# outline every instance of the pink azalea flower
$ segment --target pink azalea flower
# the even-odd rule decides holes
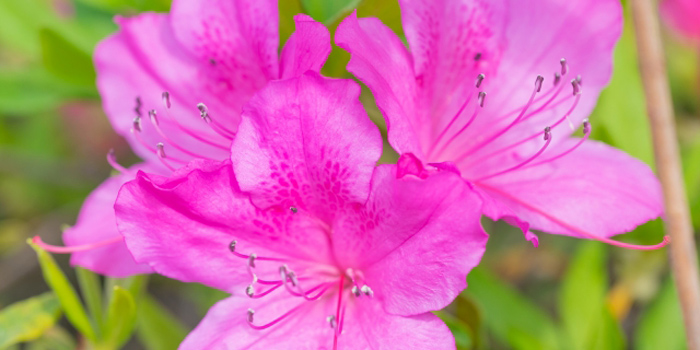
[[[693,39],[700,40],[700,1],[694,0],[663,0],[660,4],[661,13],[666,23],[679,33]]]
[[[116,18],[121,30],[100,43],[94,53],[98,76],[97,85],[102,97],[106,113],[116,131],[128,140],[134,150],[145,162],[124,170],[110,155],[110,162],[122,174],[110,178],[93,192],[85,201],[76,225],[64,232],[65,248],[49,247],[36,238],[36,242],[55,252],[73,252],[71,263],[107,275],[119,277],[151,272],[150,266],[134,262],[116,228],[113,206],[120,186],[133,178],[139,169],[166,176],[191,160],[200,158],[221,160],[229,158],[229,147],[240,119],[241,108],[251,96],[269,81],[297,76],[308,70],[319,71],[330,51],[330,36],[325,26],[304,15],[296,15],[295,20],[297,29],[287,42],[278,58],[278,23],[277,0],[239,0],[217,1],[175,0],[170,14],[147,13],[131,18]]]
[[[352,81],[324,79],[315,73],[306,73],[303,77],[270,83],[248,103],[232,147],[231,162],[194,161],[168,178],[139,172],[135,180],[123,186],[115,206],[118,225],[137,261],[150,264],[158,273],[183,281],[198,282],[232,293],[231,297],[218,303],[180,347],[184,349],[385,349],[455,349],[454,339],[445,325],[429,311],[444,308],[466,287],[466,273],[479,263],[487,238],[479,223],[481,199],[455,174],[444,170],[420,175],[411,166],[400,170],[398,165],[375,165],[382,151],[382,138],[359,102],[360,87]]]
[[[400,0],[403,24],[410,51],[394,33],[375,18],[358,19],[354,14],[341,23],[335,37],[337,44],[352,54],[348,69],[371,89],[387,121],[389,142],[400,153],[413,153],[418,161],[458,172],[485,198],[484,214],[494,220],[501,219],[519,227],[536,246],[537,240],[531,229],[624,245],[608,238],[662,214],[661,187],[648,166],[622,152],[599,142],[588,140],[592,125],[585,120],[594,106],[598,95],[610,79],[613,48],[621,32],[622,15],[619,0],[525,0],[494,1],[455,0]],[[583,139],[570,137],[576,125],[583,125]]]

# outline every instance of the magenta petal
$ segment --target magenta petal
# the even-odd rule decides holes
[[[401,40],[387,27],[375,18],[368,18],[358,19],[355,12],[349,16],[338,26],[335,36],[336,44],[351,53],[351,58],[346,68],[357,77],[371,89],[379,107],[386,119],[390,129],[389,140],[393,147],[403,153],[412,153],[423,159],[423,152],[420,146],[419,135],[418,131],[425,126],[426,121],[420,118],[418,107],[418,88],[414,76],[412,59]]]
[[[182,281],[197,282],[228,291],[239,290],[251,281],[246,269],[247,260],[236,257],[229,251],[229,244],[234,240],[238,240],[237,251],[264,256],[292,257],[310,260],[326,258],[328,249],[326,239],[319,231],[314,231],[301,215],[295,216],[288,210],[280,211],[262,211],[252,205],[248,196],[239,190],[229,162],[194,161],[168,178],[147,174],[140,172],[135,180],[124,185],[115,204],[118,226],[136,260],[147,262],[159,273]],[[296,234],[299,225],[306,228],[304,237]],[[276,276],[279,265],[275,264],[272,268]]]
[[[299,76],[309,70],[320,72],[321,68],[325,62],[331,50],[330,41],[330,35],[327,28],[321,23],[315,21],[309,16],[302,14],[297,14],[294,19],[296,26],[296,30],[290,37],[283,48],[280,61],[280,76],[282,79]]]
[[[531,228],[557,234],[571,235],[583,238],[606,237],[633,230],[637,225],[661,215],[663,209],[660,184],[648,166],[621,151],[596,141],[586,141],[575,151],[550,163],[521,170],[475,183],[484,194],[485,200],[484,213],[495,220],[506,216],[516,216],[520,222],[527,222]],[[579,140],[571,139],[558,146],[562,149],[552,150],[555,154],[573,146]]]
[[[453,300],[466,286],[466,274],[479,263],[488,237],[480,225],[481,209],[481,200],[458,176],[450,172],[437,173],[424,180],[413,177],[396,178],[396,166],[384,165],[376,168],[372,183],[372,191],[365,208],[351,210],[336,224],[333,239],[336,255],[341,261],[356,262],[354,266],[362,266],[368,284],[383,303],[387,312],[404,315],[412,315],[443,308]]]
[[[660,8],[662,14],[668,25],[669,25],[680,33],[694,39],[700,39],[700,3],[696,0],[666,0],[661,1]]]
[[[95,63],[97,70],[97,85],[103,100],[103,107],[115,130],[128,140],[134,151],[144,159],[155,163],[159,162],[153,150],[158,142],[165,141],[150,123],[148,111],[154,109],[158,112],[159,124],[166,135],[179,145],[195,153],[212,158],[225,159],[230,142],[217,134],[200,118],[196,105],[200,102],[206,103],[217,121],[234,130],[238,124],[240,107],[254,91],[239,91],[234,94],[216,90],[222,84],[203,75],[203,68],[209,66],[208,62],[199,62],[192,56],[186,53],[174,37],[167,15],[153,14],[145,14],[132,18],[116,18],[121,30],[100,43],[95,50]],[[187,135],[173,123],[174,118],[186,128],[220,146],[212,146],[201,142]],[[131,132],[134,118],[141,115],[141,137],[146,145],[139,142]],[[192,159],[191,155],[180,152],[166,142],[169,156],[186,160]],[[170,93],[172,108],[167,112],[161,97],[164,90]],[[136,112],[137,98],[142,102]]]
[[[110,177],[89,195],[83,205],[76,224],[63,232],[64,243],[68,246],[94,244],[115,239],[122,236],[117,229],[114,208],[114,204],[119,190],[124,183],[133,179],[131,174]],[[89,250],[73,253],[71,257],[71,264],[79,266],[110,277],[125,277],[137,274],[151,273],[152,269],[146,264],[140,264],[136,262],[123,241]],[[136,171],[140,166],[134,166],[131,170]]]
[[[244,110],[243,119],[237,136],[232,145],[232,159],[237,179],[243,191],[250,192],[254,203],[261,208],[280,206],[284,208],[294,207],[308,211],[328,222],[337,209],[350,202],[365,202],[369,191],[369,183],[373,168],[381,153],[382,146],[380,134],[375,125],[371,122],[358,98],[360,93],[359,85],[350,80],[336,80],[323,78],[310,72],[297,79],[272,82],[249,102]]]
[[[196,328],[187,337],[180,346],[179,350],[220,349],[248,349],[252,350],[283,349],[319,349],[319,344],[332,344],[333,331],[325,320],[327,316],[333,313],[333,305],[332,300],[324,299],[314,302],[309,302],[280,293],[275,295],[261,299],[252,299],[234,296],[223,300],[214,305]],[[264,330],[254,330],[247,323],[247,313],[249,308],[254,309],[254,324],[264,325],[297,306],[306,303],[305,307],[278,324]]]
[[[249,85],[259,85],[265,81],[278,78],[278,66],[277,53],[279,45],[278,28],[279,15],[276,0],[218,0],[210,1],[188,0],[175,0],[172,5],[172,26],[177,38],[189,52],[202,61],[214,60],[217,65],[228,71],[233,76],[226,76],[233,88]]]
[[[402,316],[387,314],[378,303],[362,298],[356,302],[356,307],[347,314],[343,329],[344,334],[339,338],[339,350],[351,349],[355,350],[374,349],[408,349],[455,350],[455,338],[446,325],[436,316],[430,313],[426,313],[410,316]]]

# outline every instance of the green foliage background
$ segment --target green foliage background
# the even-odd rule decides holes
[[[168,10],[169,0],[1,0],[0,5],[0,349],[118,349],[173,349],[223,294],[199,285],[181,283],[156,276],[121,279],[103,278],[88,271],[69,268],[66,256],[52,256],[26,243],[27,238],[40,234],[48,242],[59,243],[62,225],[73,223],[85,195],[111,173],[103,157],[111,147],[125,163],[136,161],[123,140],[114,134],[101,110],[90,53],[98,41],[116,30],[112,16]],[[454,332],[459,349],[685,349],[679,304],[669,272],[666,250],[647,252],[629,251],[592,242],[542,234],[540,248],[535,249],[514,229],[501,223],[484,222],[492,236],[482,264],[468,277],[469,287],[452,305],[438,313]],[[629,19],[616,51],[614,75],[591,118],[594,137],[622,149],[652,165],[653,157],[637,63],[633,29]],[[685,166],[685,177],[696,226],[700,226],[700,95],[699,48],[667,33],[667,58]],[[377,16],[402,36],[397,0],[280,0],[281,43],[293,32],[292,15],[304,11],[334,29],[344,16],[357,7],[359,16]],[[639,243],[658,243],[663,235],[660,221],[645,224],[622,239]],[[349,54],[335,47],[323,71],[328,76],[349,77],[344,67]],[[361,97],[374,121],[383,129],[384,122],[367,90]],[[388,146],[383,161],[396,159]]]

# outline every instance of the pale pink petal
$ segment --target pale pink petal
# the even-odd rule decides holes
[[[309,70],[320,72],[321,68],[325,62],[331,50],[330,41],[330,35],[327,28],[321,23],[315,21],[309,16],[302,14],[295,15],[296,30],[287,41],[282,51],[280,62],[280,76],[282,79],[299,76]]]
[[[313,260],[326,258],[328,249],[325,236],[306,222],[303,216],[294,214],[287,210],[281,212],[259,210],[252,205],[248,196],[240,192],[229,162],[195,161],[168,178],[140,172],[135,180],[124,185],[115,204],[118,226],[125,238],[127,245],[137,261],[147,262],[159,273],[185,282],[198,282],[231,292],[240,292],[240,287],[249,283],[251,279],[246,270],[247,260],[234,256],[228,249],[233,239],[238,241],[236,249],[249,254],[254,253],[259,256],[290,257]],[[275,264],[275,274],[279,264]]]
[[[696,39],[700,39],[700,2],[696,0],[663,0],[660,5],[661,13],[667,24],[683,35]]]
[[[114,207],[118,191],[124,183],[133,179],[133,174],[120,174],[109,178],[104,182],[89,195],[82,206],[78,219],[75,225],[65,230],[63,234],[63,239],[66,246],[74,246],[94,244],[111,241],[122,237],[117,228]],[[119,240],[118,242],[83,251],[72,253],[71,258],[71,264],[82,267],[101,274],[112,277],[125,277],[137,274],[153,272],[147,264],[140,264],[136,262],[123,241]],[[135,172],[144,167],[137,164],[129,170]]]
[[[531,228],[552,233],[576,236],[581,238],[606,237],[633,230],[637,226],[662,214],[662,199],[660,184],[648,166],[621,151],[596,141],[586,141],[575,151],[550,163],[530,167],[475,183],[476,187],[483,193],[485,202],[484,213],[491,218],[497,219],[507,216],[514,216]],[[573,146],[578,140],[570,139],[551,152],[556,154]]]
[[[158,142],[164,142],[168,156],[186,161],[195,157],[175,149],[174,143],[200,156],[217,159],[225,159],[230,141],[214,132],[200,116],[196,105],[201,102],[208,106],[211,116],[219,123],[234,131],[238,123],[241,105],[256,91],[251,87],[243,88],[226,88],[231,82],[224,73],[207,61],[202,61],[188,53],[175,39],[167,15],[153,14],[144,14],[133,18],[116,18],[121,30],[100,43],[95,50],[95,63],[97,71],[97,86],[103,100],[103,107],[115,130],[128,140],[135,152],[144,159],[159,162],[153,150]],[[157,111],[160,127],[169,140],[163,138],[149,120],[148,111],[153,109]],[[141,137],[145,145],[138,141],[130,131],[133,127],[133,119],[141,115]],[[175,120],[192,133],[200,135],[215,146],[200,141],[181,130],[173,120]],[[162,97],[164,91],[170,92],[171,110],[166,110]],[[137,98],[142,102],[136,112]]]
[[[359,85],[350,80],[336,80],[324,78],[315,73],[309,72],[297,79],[272,82],[246,105],[238,134],[232,145],[232,159],[237,179],[243,191],[250,192],[254,203],[262,208],[273,206],[284,208],[295,207],[302,211],[307,211],[329,223],[336,211],[348,202],[365,202],[369,191],[369,183],[373,168],[381,153],[382,145],[380,135],[375,125],[371,122],[358,98],[360,93]]]
[[[337,28],[335,38],[337,45],[351,53],[351,59],[346,68],[351,72],[371,89],[379,107],[386,119],[390,132],[388,138],[393,147],[403,153],[413,153],[420,158],[424,157],[419,142],[420,130],[424,127],[418,109],[418,87],[415,80],[412,58],[399,38],[387,27],[375,18],[364,18],[358,20],[355,12],[344,20]]]
[[[326,321],[326,317],[333,313],[333,300],[326,298],[314,302],[310,302],[284,294],[275,292],[277,294],[258,299],[232,296],[219,302],[211,308],[205,317],[194,330],[187,337],[180,346],[180,350],[219,349],[248,349],[252,350],[283,349],[316,350],[325,348],[330,349],[333,341],[333,330]],[[264,325],[301,304],[305,304],[301,309],[273,326],[263,330],[252,329],[247,322],[247,313],[249,308],[254,310],[254,324]]]
[[[189,52],[202,61],[213,60],[234,89],[242,88],[257,89],[267,81],[278,78],[278,53],[279,41],[278,26],[279,18],[276,0],[218,0],[210,1],[188,0],[175,0],[172,5],[171,13],[172,17],[171,23],[177,38]]]
[[[382,301],[387,312],[404,315],[411,315],[444,308],[466,287],[466,274],[480,262],[488,237],[480,225],[481,199],[453,172],[441,172],[430,176],[424,180],[410,175],[396,179],[397,166],[383,165],[375,169],[370,196],[364,208],[352,208],[334,225],[333,240],[336,258],[363,271],[370,287],[374,290],[376,298]]]

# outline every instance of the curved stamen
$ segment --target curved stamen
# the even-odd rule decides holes
[[[200,112],[200,116],[206,123],[210,125],[213,130],[226,139],[231,140],[235,137],[235,133],[219,123],[212,119],[208,112],[208,108],[202,103],[198,103],[197,107]]]
[[[172,171],[176,171],[177,170],[166,161],[166,156],[163,143],[158,143],[156,147],[156,152],[159,159],[162,164]]]
[[[261,330],[266,329],[278,323],[296,312],[306,304],[301,303],[274,320],[264,325],[260,326],[253,324],[253,319],[254,311],[251,309],[248,310],[247,318],[247,322],[250,327],[257,330]]]
[[[587,119],[584,122],[584,137],[579,140],[573,147],[557,155],[552,157],[532,164],[527,167],[533,167],[554,161],[563,157],[569,154],[578,148],[582,144],[587,140],[590,134],[590,124]]]
[[[501,175],[508,173],[523,167],[541,155],[547,148],[552,140],[551,131],[550,127],[546,127],[544,133],[544,138],[546,141],[543,147],[537,152],[532,156],[524,161],[514,166],[499,172],[476,179],[475,181],[481,181]]]
[[[128,175],[133,175],[133,172],[119,164],[116,159],[114,149],[110,149],[106,157],[108,162],[112,168],[123,174]]]
[[[168,92],[163,92],[163,101],[166,108],[166,112],[165,113],[166,117],[165,121],[173,123],[176,126],[182,131],[193,138],[201,142],[205,143],[209,145],[225,151],[231,150],[227,147],[212,141],[208,138],[216,138],[206,134],[206,138],[201,136],[197,133],[192,131],[178,122],[177,119],[172,116],[169,111],[171,106],[170,100]]]
[[[532,104],[535,97],[537,93],[537,86],[539,85],[539,81],[544,78],[542,76],[538,76],[536,80],[536,85],[532,92],[531,96],[526,104],[522,109],[520,114],[508,125],[490,137],[484,140],[464,153],[455,160],[455,163],[458,163],[466,157],[502,136],[504,134],[517,124],[518,124],[529,108]]]
[[[473,96],[473,90],[450,121],[447,126],[443,128],[441,132],[435,140],[431,148],[428,152],[428,158],[433,153],[434,149],[440,142],[445,135],[456,121],[462,113],[471,100]]]
[[[42,241],[40,236],[34,236],[32,239],[32,243],[36,245],[49,252],[63,254],[73,253],[87,251],[102,247],[123,241],[123,237],[119,236],[114,238],[98,242],[81,245],[69,246],[59,246],[51,245],[47,244]]]
[[[441,147],[436,153],[438,155],[442,153],[453,141],[469,127],[476,118],[479,113],[483,107],[484,99],[487,94],[480,92],[479,96],[480,106],[475,109],[471,116],[462,128],[452,135],[448,141],[444,143]],[[430,159],[430,154],[427,158]]]
[[[152,124],[159,135],[169,144],[178,150],[186,154],[196,158],[207,159],[211,159],[211,158],[203,156],[199,154],[192,152],[181,146],[166,135],[162,130],[159,125],[158,119],[157,117],[156,110],[150,110],[148,113]]]
[[[336,310],[336,319],[340,319],[340,313],[342,302],[342,297],[344,293],[343,289],[345,276],[346,275],[342,274],[341,273],[339,281],[338,300]],[[338,344],[338,338],[339,332],[336,331],[334,334],[333,349],[337,350]]]

